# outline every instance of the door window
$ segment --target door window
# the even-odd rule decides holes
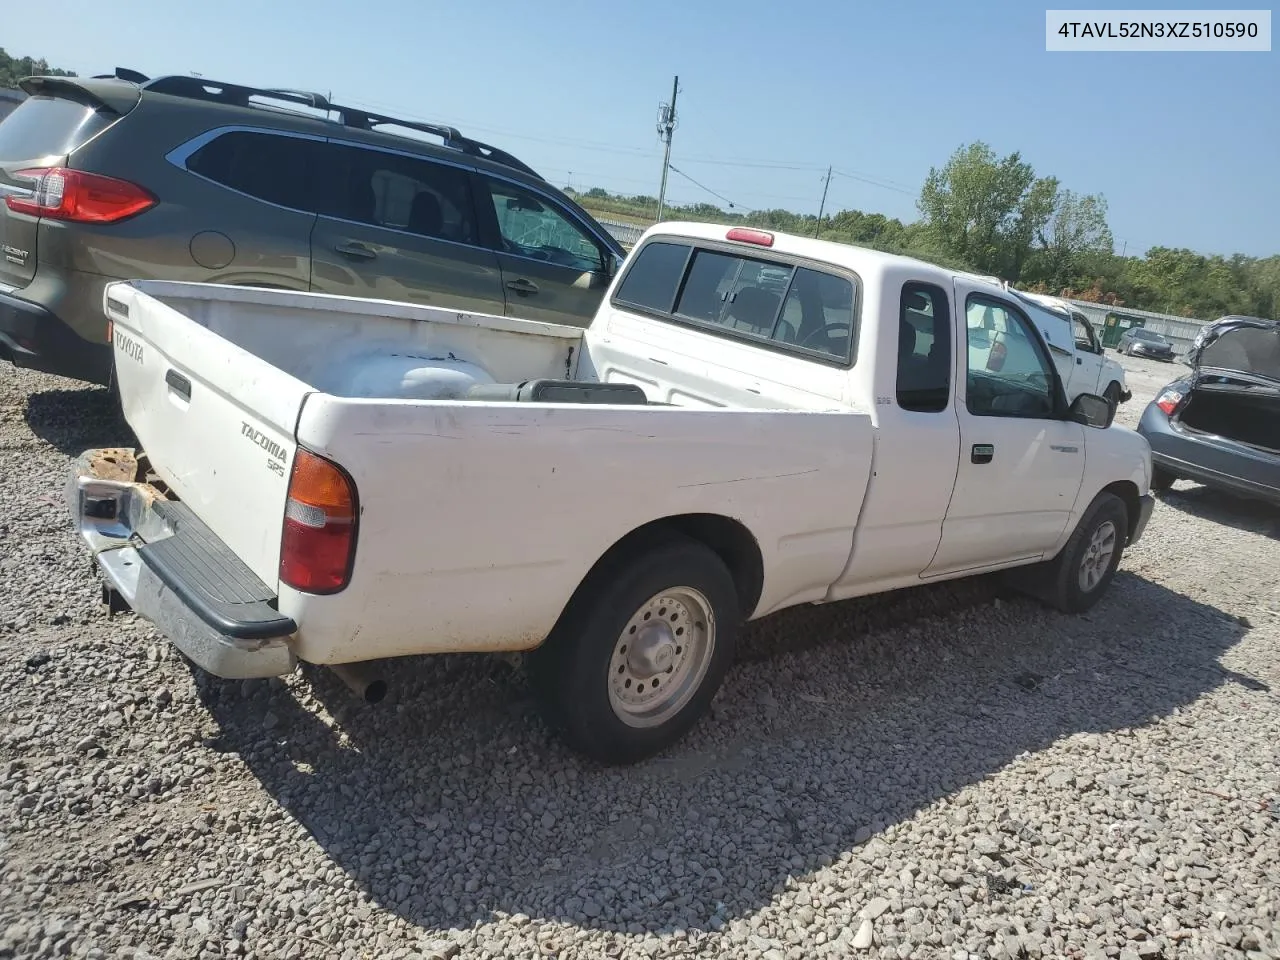
[[[947,298],[941,289],[931,284],[908,282],[902,288],[898,329],[897,402],[902,409],[920,412],[939,412],[946,409],[950,393],[951,353],[951,320]]]
[[[966,306],[969,328],[983,328],[987,336],[980,340],[970,337],[966,386],[967,410],[973,415],[1039,418],[1053,417],[1055,409],[1054,397],[1055,383],[1051,365],[1028,320],[1013,308],[995,299],[974,295],[969,297]]]
[[[1077,348],[1090,352],[1096,353],[1100,352],[1097,345],[1095,336],[1091,326],[1080,314],[1072,314],[1073,335]]]
[[[332,145],[338,153],[338,181],[330,192],[330,201],[323,212],[332,217],[409,233],[423,237],[467,244],[477,244],[478,235],[469,174],[463,169],[414,157],[355,147]]]
[[[560,265],[581,271],[596,272],[603,270],[601,250],[595,239],[579,225],[554,207],[549,200],[511,183],[486,178],[487,184],[499,231],[503,250],[511,254]]]

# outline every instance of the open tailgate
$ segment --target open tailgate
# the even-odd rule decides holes
[[[123,411],[153,469],[210,530],[273,590],[279,582],[278,563],[289,473],[296,448],[295,429],[304,400],[313,388],[210,330],[187,313],[199,313],[186,298],[168,302],[155,284],[123,282],[110,285],[104,293],[105,310],[112,325],[113,352]]]

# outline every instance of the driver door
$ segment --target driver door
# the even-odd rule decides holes
[[[1071,382],[1072,394],[1087,393],[1100,394],[1102,367],[1102,348],[1091,325],[1081,314],[1072,312],[1072,323],[1076,352],[1076,370]]]
[[[608,286],[607,254],[573,214],[545,195],[498,178],[482,175],[479,179],[483,185],[480,202],[489,208],[481,212],[482,218],[491,211],[496,223],[496,251],[502,276],[506,316],[585,327],[594,316]]]
[[[943,522],[941,542],[925,577],[968,571],[1042,557],[1057,544],[1067,525],[1081,485],[1084,466],[1084,426],[1059,418],[1061,385],[1056,370],[1029,317],[1008,298],[959,280],[955,282],[955,301],[970,330],[982,329],[987,336],[969,337],[968,349],[957,358],[960,455],[953,494]]]

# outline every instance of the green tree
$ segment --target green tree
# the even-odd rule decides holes
[[[16,87],[19,81],[26,77],[35,75],[58,76],[75,76],[74,73],[49,66],[48,62],[42,58],[36,59],[29,57],[15,58],[0,47],[0,88],[9,88]]]
[[[998,274],[1012,281],[1018,280],[1031,251],[1031,244],[1048,222],[1055,208],[1058,185],[1054,178],[1037,178],[1033,169],[1017,152],[1000,159],[987,144],[979,142],[957,148],[942,169],[931,168],[917,203],[923,218],[925,229],[940,251],[967,263],[979,271]]]
[[[1037,233],[1036,245],[1028,264],[1028,276],[1051,287],[1064,288],[1087,278],[1097,279],[1097,275],[1104,270],[1102,259],[1113,254],[1113,239],[1106,217],[1107,207],[1104,199],[1097,195],[1081,195],[1063,188],[1056,195],[1054,208],[1044,228]]]

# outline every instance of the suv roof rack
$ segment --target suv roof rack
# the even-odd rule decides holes
[[[317,92],[280,88],[260,88],[221,82],[193,76],[172,75],[149,80],[136,72],[117,69],[116,75],[126,79],[132,79],[151,92],[251,108],[250,97],[258,97],[277,100],[339,115],[342,125],[353,128],[374,131],[381,126],[399,126],[440,137],[445,147],[510,167],[541,180],[546,180],[530,167],[509,153],[489,144],[467,137],[451,126],[408,120],[333,103],[324,95]],[[133,77],[123,77],[128,72]]]

